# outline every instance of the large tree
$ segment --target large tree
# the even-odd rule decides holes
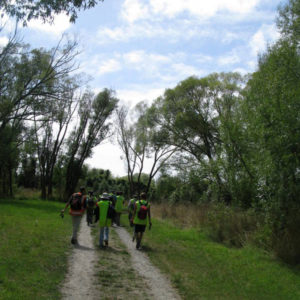
[[[65,200],[72,193],[73,193],[79,180],[84,162],[87,158],[91,156],[94,148],[107,138],[111,129],[111,123],[109,122],[109,118],[117,106],[118,100],[114,95],[112,90],[105,89],[94,97],[94,94],[90,92],[86,92],[82,97],[79,109],[79,124],[72,131],[67,143],[68,150],[66,154],[66,175],[65,196]]]

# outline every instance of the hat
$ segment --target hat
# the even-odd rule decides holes
[[[104,193],[101,195],[101,199],[108,200],[110,199],[110,195],[108,193]]]

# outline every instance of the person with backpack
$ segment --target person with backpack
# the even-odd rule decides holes
[[[122,196],[122,192],[118,191],[117,193],[115,207],[115,222],[117,226],[120,226],[120,217],[123,209],[124,201],[124,197]]]
[[[86,199],[87,207],[86,214],[86,218],[87,224],[88,226],[93,224],[93,220],[94,210],[96,202],[96,197],[94,197],[94,195],[93,191],[89,191]]]
[[[82,216],[86,208],[86,202],[85,189],[84,187],[80,187],[80,192],[74,193],[71,195],[68,201],[65,206],[65,208],[61,210],[61,215],[63,218],[65,210],[70,206],[69,214],[71,215],[72,219],[72,227],[73,229],[71,241],[72,244],[77,245],[78,243],[77,237]]]
[[[136,194],[135,194],[132,199],[129,200],[127,209],[128,211],[128,217],[131,228],[133,225],[133,223],[131,221],[133,214],[135,205],[135,201],[136,202],[138,197],[137,196]]]
[[[134,230],[135,236],[134,234],[133,240],[133,242],[136,236],[136,249],[139,250],[141,249],[141,243],[146,227],[147,223],[149,223],[149,229],[150,229],[152,225],[151,220],[150,205],[148,201],[146,199],[146,193],[141,193],[140,198],[140,200],[136,201],[131,221],[133,222],[134,226]]]
[[[101,196],[99,203],[98,201],[96,204],[96,209],[99,210],[99,223],[100,229],[99,242],[99,246],[102,250],[103,249],[108,246],[109,236],[109,228],[112,224],[112,221],[114,217],[114,211],[115,211],[109,194],[105,193]]]

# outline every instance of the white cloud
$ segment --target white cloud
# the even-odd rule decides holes
[[[185,78],[190,76],[195,75],[199,76],[201,72],[199,72],[201,71],[193,66],[184,64],[185,63],[176,63],[171,66],[174,71],[174,73],[175,71],[177,76],[181,80]]]
[[[218,60],[219,65],[223,66],[226,65],[230,65],[235,64],[240,62],[240,57],[235,53],[230,53],[230,54],[220,57]]]
[[[113,28],[109,27],[100,27],[97,32],[97,40],[99,44],[105,44],[108,42],[113,42],[128,41],[132,39],[152,39],[150,38],[158,39],[162,39],[168,40],[169,43],[173,43],[178,41],[189,40],[193,38],[208,38],[216,36],[216,32],[214,29],[200,26],[197,22],[182,20],[174,20],[174,22],[165,24],[157,22],[153,22],[149,20],[146,20],[142,22],[138,22],[134,24],[127,24]]]
[[[155,99],[160,96],[164,94],[164,88],[154,88],[151,86],[147,86],[143,85],[145,86],[133,86],[129,89],[121,89],[117,90],[117,97],[121,100],[128,104],[132,107],[141,101],[147,101],[151,102]]]
[[[9,40],[7,37],[0,37],[0,47],[5,47],[7,44]]]
[[[112,58],[112,59],[105,60],[101,65],[97,68],[97,66],[93,66],[98,69],[97,73],[98,75],[102,75],[106,73],[111,73],[119,71],[123,68],[122,67],[121,63],[117,60]]]
[[[147,6],[142,4],[139,0],[125,0],[125,1],[122,7],[122,12],[121,14],[124,19],[130,23],[132,23],[139,19],[145,19],[148,15],[148,8]]]
[[[262,25],[260,29],[253,35],[249,43],[249,46],[253,55],[257,55],[258,53],[263,52],[266,48],[267,43],[272,43],[278,39],[279,37],[279,33],[277,30],[275,25]]]
[[[55,15],[53,24],[45,23],[41,20],[39,19],[35,19],[31,20],[28,24],[28,28],[31,29],[44,32],[48,34],[52,34],[53,35],[58,36],[65,32],[66,30],[70,28],[71,25],[69,21],[69,17],[64,14]]]
[[[186,12],[193,16],[201,17],[206,19],[214,16],[220,12],[224,12],[238,14],[243,14],[250,13],[260,0],[212,0],[208,1],[192,0],[152,0],[148,1],[142,0],[126,0],[122,8],[122,16],[129,22],[134,22],[140,19],[153,18],[156,16],[172,18],[182,13]]]

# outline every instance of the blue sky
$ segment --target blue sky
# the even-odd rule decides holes
[[[67,17],[63,15],[56,16],[54,25],[45,24],[37,20],[30,22],[28,28],[21,29],[20,33],[24,41],[29,43],[34,47],[42,47],[49,48],[55,46],[64,32],[76,38],[79,42],[81,53],[78,58],[80,65],[80,70],[93,77],[89,84],[96,92],[105,88],[111,88],[115,90],[119,99],[132,106],[142,100],[151,101],[162,94],[166,88],[174,87],[177,83],[191,75],[201,77],[213,72],[219,72],[238,71],[242,73],[246,73],[255,71],[258,53],[263,52],[267,44],[275,41],[278,37],[275,22],[278,5],[284,1],[276,0],[213,0],[207,1],[195,0],[105,0],[96,7],[79,13],[75,24],[70,24]],[[117,147],[107,142],[95,150],[93,158],[88,161],[90,165],[100,168],[109,168],[116,175],[125,175],[124,163],[119,159],[121,154]],[[0,45],[5,43],[6,39],[4,31],[0,35]]]

